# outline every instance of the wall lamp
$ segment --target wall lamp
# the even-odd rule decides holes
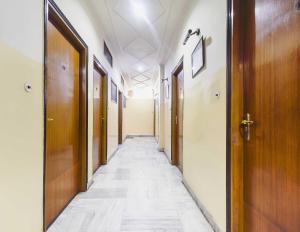
[[[161,81],[163,84],[166,80],[168,82],[169,79],[167,78],[161,79]]]
[[[193,30],[191,29],[189,29],[183,43],[183,45],[186,45],[188,41],[191,36],[196,34],[198,37],[200,34],[200,29],[199,28],[197,29],[193,32]]]

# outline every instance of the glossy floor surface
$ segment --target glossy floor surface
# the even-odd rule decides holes
[[[87,192],[79,194],[69,205],[49,229],[48,232],[116,232],[120,231],[141,232],[211,232],[212,230],[182,183],[182,179],[181,174],[176,167],[171,166],[163,153],[158,152],[157,145],[153,138],[135,138],[126,140],[117,153],[111,160],[108,165],[102,167],[95,173],[94,182]]]

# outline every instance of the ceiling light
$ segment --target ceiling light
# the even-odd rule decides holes
[[[139,72],[143,72],[144,69],[143,66],[139,65],[137,68],[137,69]]]
[[[139,16],[137,17],[144,18],[146,16],[146,12],[145,8],[142,3],[137,0],[131,0],[131,3],[134,15]]]

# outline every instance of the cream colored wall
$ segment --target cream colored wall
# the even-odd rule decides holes
[[[43,224],[43,132],[44,128],[43,121],[44,116],[43,95],[43,76],[44,27],[44,1],[36,0],[28,0],[24,1],[14,0],[7,1],[0,0],[0,76],[2,83],[0,90],[0,103],[1,107],[0,122],[0,182],[3,187],[0,192],[0,231],[19,232],[41,232]],[[91,180],[92,176],[93,95],[93,55],[95,54],[102,64],[107,70],[111,79],[112,77],[119,86],[120,76],[117,68],[111,69],[103,55],[103,37],[100,27],[92,22],[84,5],[78,0],[57,0],[56,2],[74,27],[89,46],[88,101],[88,141],[88,179]],[[109,80],[108,133],[108,150],[110,156],[117,147],[117,105],[110,101],[110,82]],[[33,88],[31,93],[24,92],[24,83],[31,83]]]
[[[89,87],[88,104],[88,141],[89,139],[88,148],[88,177],[90,181],[93,173],[92,168],[92,153],[93,145],[92,147],[93,127],[93,93],[92,95],[93,87],[93,57],[95,54],[108,73],[109,78],[108,85],[108,139],[108,160],[118,147],[118,108],[117,104],[111,101],[111,77],[120,89],[121,85],[120,73],[115,62],[113,69],[109,64],[103,54],[103,42],[105,38],[101,29],[101,25],[94,22],[91,16],[91,13],[85,5],[85,1],[77,0],[55,0],[55,1],[71,23],[89,47],[89,77],[88,81]]]
[[[0,104],[1,108],[0,119],[0,182],[1,186],[0,197],[0,231],[15,232],[42,232],[43,220],[43,1],[35,0],[29,0],[25,1],[13,0],[6,1],[0,0],[0,79],[2,84],[0,86]],[[32,86],[32,92],[28,93],[24,91],[24,84],[29,82]]]
[[[198,198],[214,219],[221,231],[226,231],[226,16],[226,0],[203,0],[201,1],[195,1],[195,6],[187,20],[176,50],[167,63],[165,73],[170,79],[172,71],[182,56],[184,56],[184,108],[183,137],[183,174],[186,181]],[[202,72],[193,79],[191,67],[191,54],[198,41],[195,36],[191,37],[186,46],[181,45],[186,33],[190,28],[194,29],[199,27],[207,40],[207,46],[206,50],[207,66]],[[165,119],[165,150],[170,158],[171,152],[171,102],[169,98],[166,102]],[[220,92],[220,98],[215,97],[215,92]]]
[[[154,100],[152,99],[133,99],[129,98],[127,101],[126,113],[125,114],[125,119],[124,121],[126,130],[125,130],[127,135],[148,135],[153,136],[154,134]]]

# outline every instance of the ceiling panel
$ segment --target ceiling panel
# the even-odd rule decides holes
[[[158,65],[164,63],[169,54],[172,52],[178,38],[174,35],[181,31],[184,19],[190,9],[192,4],[196,0],[80,0],[85,4],[93,11],[97,21],[101,24],[104,30],[105,38],[109,39],[109,44],[112,44],[114,58],[118,63],[129,87],[136,88],[136,84],[142,87],[145,86],[135,79],[137,76],[139,81],[148,78],[143,83],[147,86],[152,85],[158,76]]]

